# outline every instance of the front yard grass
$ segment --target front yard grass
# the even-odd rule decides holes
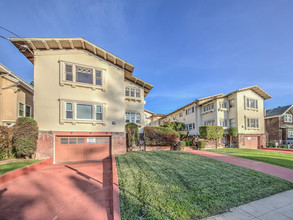
[[[293,154],[287,153],[276,152],[261,150],[246,149],[230,148],[225,148],[221,149],[209,149],[205,151],[207,151],[222,154],[238,157],[254,160],[272,164],[288,168],[293,169]]]
[[[29,160],[27,161],[13,162],[1,165],[0,166],[0,175],[2,175],[3,174],[19,168],[32,164],[41,161],[39,160]]]
[[[119,185],[121,215],[122,219],[198,219],[228,211],[230,208],[272,195],[293,188],[293,183],[252,170],[204,157],[185,152],[163,151],[154,151],[150,152],[134,152],[123,155],[116,156],[116,160]]]

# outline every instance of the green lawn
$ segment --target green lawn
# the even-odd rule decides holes
[[[122,219],[198,219],[227,211],[231,208],[246,203],[280,192],[293,188],[293,183],[252,170],[204,157],[185,152],[163,151],[153,151],[149,152],[134,152],[123,155],[116,156],[116,160],[119,183],[120,195],[120,206]]]
[[[224,148],[222,149],[210,149],[205,151],[207,151],[222,154],[238,157],[254,160],[268,163],[288,168],[293,169],[293,154],[276,152],[260,150],[245,149],[229,148]]]
[[[10,171],[26,166],[40,161],[41,160],[27,160],[29,161],[13,162],[7,164],[1,165],[0,166],[0,175],[1,175]]]

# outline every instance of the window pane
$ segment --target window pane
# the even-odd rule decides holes
[[[102,117],[102,113],[96,113],[96,120],[103,120]]]
[[[80,67],[77,66],[76,69],[76,81],[79,82],[91,84],[93,84],[93,70],[88,68]]]
[[[132,87],[131,92],[131,97],[135,97],[134,96],[135,91]]]
[[[92,119],[92,105],[81,104],[77,104],[76,107],[77,107],[76,110],[77,110],[76,115],[77,119]]]
[[[68,144],[68,138],[61,138],[61,144]]]
[[[136,97],[139,98],[140,96],[140,90],[138,89],[136,89]]]
[[[125,91],[125,95],[128,96],[129,96],[129,88],[126,88]]]
[[[68,111],[72,111],[72,103],[66,103],[66,110]]]
[[[102,79],[100,78],[96,78],[96,85],[102,85]]]
[[[84,144],[84,138],[78,138],[77,142],[78,141],[77,143],[80,144]]]
[[[19,104],[19,109],[22,110],[24,109],[24,104],[20,103]]]
[[[26,106],[26,117],[30,117],[31,115],[31,107],[30,106]]]
[[[96,112],[98,113],[102,112],[102,107],[97,105],[96,108]]]
[[[76,138],[69,138],[69,144],[76,144]]]
[[[72,81],[73,77],[72,72],[72,66],[70,65],[66,65],[66,80],[68,81]]]
[[[24,104],[20,103],[19,104],[19,116],[24,116]]]
[[[73,117],[73,112],[71,111],[66,111],[66,119],[72,119]]]
[[[97,71],[96,69],[96,76],[97,78],[101,78],[102,76],[101,71]]]

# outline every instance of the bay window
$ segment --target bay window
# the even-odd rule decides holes
[[[259,120],[257,119],[247,118],[247,127],[250,128],[259,128]]]
[[[139,113],[130,112],[126,112],[125,115],[125,122],[128,123],[135,123],[140,124],[141,122],[141,114]]]
[[[258,100],[249,98],[247,98],[246,101],[246,107],[249,109],[258,109]]]
[[[93,84],[93,69],[83,67],[79,66],[76,66],[76,82],[91,84]]]

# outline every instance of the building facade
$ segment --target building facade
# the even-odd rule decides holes
[[[5,125],[9,126],[14,124],[18,117],[33,117],[34,103],[33,97],[34,95],[34,88],[29,84],[14,73],[2,64],[0,62],[0,121],[0,125]]]
[[[144,112],[144,118],[145,124],[143,125],[148,126],[160,126],[161,124],[161,118],[165,116],[162,114],[158,114],[145,109]]]
[[[162,120],[166,122],[169,121],[178,121],[186,124],[186,130],[188,130],[190,135],[199,135],[199,127],[207,125],[213,125],[222,126],[225,130],[230,127],[237,127],[239,133],[236,145],[241,148],[257,148],[261,146],[265,146],[264,101],[272,97],[259,87],[257,86],[253,86],[234,91],[228,94],[220,94],[195,100],[184,107],[180,108],[164,117]],[[227,143],[228,139],[222,141]]]
[[[135,66],[110,53],[82,38],[26,38],[24,39],[10,39],[15,46],[23,45],[21,51],[34,65],[35,105],[34,115],[39,126],[40,132],[37,153],[37,157],[53,157],[55,163],[75,161],[101,160],[109,157],[114,153],[126,153],[126,145],[125,124],[129,122],[137,123],[142,131],[144,124],[144,99],[153,86],[136,77],[132,73]]]
[[[293,105],[287,105],[289,106],[284,106],[268,110],[266,112],[265,120],[267,139],[268,142],[274,142],[280,144],[293,144],[293,122],[292,117],[293,119]]]

